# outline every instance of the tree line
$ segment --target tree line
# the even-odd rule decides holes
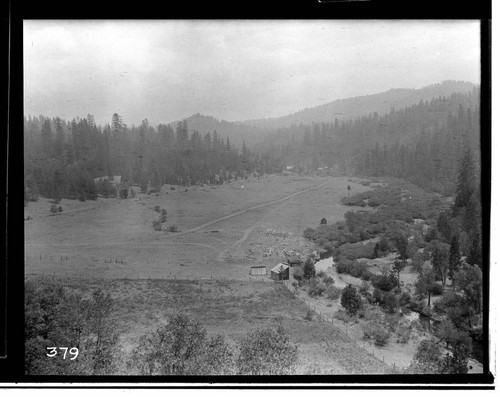
[[[144,191],[148,186],[157,189],[165,183],[186,186],[198,184],[221,184],[232,179],[243,178],[253,173],[258,174],[270,173],[276,170],[276,165],[270,156],[250,151],[243,141],[242,148],[237,148],[231,144],[229,137],[224,138],[215,131],[203,135],[197,131],[189,132],[186,120],[179,122],[175,130],[169,125],[161,124],[153,128],[146,119],[138,126],[128,127],[116,112],[109,123],[103,127],[96,125],[92,116],[66,121],[60,118],[34,117],[29,116],[24,118],[25,201],[35,200],[38,194],[55,199],[65,198],[85,200],[97,198],[98,194],[107,194],[109,185],[95,183],[96,178],[120,175],[123,183],[139,185]]]
[[[272,152],[281,164],[292,166],[299,172],[310,172],[327,167],[330,173],[345,175],[372,176],[393,176],[406,179],[422,187],[446,194],[452,194],[454,187],[454,179],[458,166],[458,161],[465,147],[469,147],[476,159],[479,155],[479,90],[475,88],[467,94],[454,94],[448,97],[440,97],[381,115],[374,113],[351,120],[336,120],[332,123],[299,124],[272,132],[260,145],[256,145],[259,151]]]

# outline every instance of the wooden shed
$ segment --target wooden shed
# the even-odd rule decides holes
[[[250,270],[250,275],[261,276],[265,276],[267,272],[267,270],[266,266],[252,266]]]
[[[289,279],[289,266],[285,264],[280,263],[273,268],[271,270],[271,278],[276,281],[287,280]]]

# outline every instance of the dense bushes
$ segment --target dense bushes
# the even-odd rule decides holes
[[[361,243],[350,244],[348,243],[341,246],[334,251],[334,256],[336,259],[340,258],[344,258],[352,260],[357,259],[363,258],[374,259],[374,253],[375,243],[369,243],[365,244]]]
[[[276,330],[271,328],[257,330],[249,333],[239,344],[239,355],[236,361],[237,373],[243,375],[288,375],[294,373],[298,357],[298,347],[291,343],[290,339],[283,327],[279,326]]]
[[[350,315],[354,315],[361,309],[362,303],[361,298],[356,289],[356,288],[351,285],[347,285],[342,292],[341,299],[341,304],[346,310]]]
[[[341,294],[342,291],[338,288],[333,285],[331,285],[327,288],[326,293],[326,295],[328,299],[333,300],[337,300],[340,298]]]
[[[279,375],[290,374],[294,372],[297,359],[297,347],[291,343],[287,334],[283,327],[253,330],[240,340],[236,350],[229,344],[222,335],[208,336],[204,327],[183,314],[174,314],[169,316],[167,324],[150,333],[143,336],[138,347],[133,350],[132,357],[128,364],[129,369],[142,375],[229,375],[233,374],[250,375]]]
[[[321,296],[326,289],[326,287],[322,280],[316,277],[315,277],[310,280],[308,291],[309,296],[315,297],[316,296]]]
[[[156,219],[158,220],[153,220],[152,223],[153,229],[156,231],[161,231],[162,229],[162,224],[160,219]]]
[[[120,352],[117,345],[118,337],[115,324],[111,320],[113,302],[110,296],[98,289],[82,293],[69,291],[58,282],[51,279],[38,279],[25,282],[25,372],[29,375],[108,375],[116,373]],[[294,373],[298,357],[298,347],[294,345],[283,327],[258,329],[250,332],[233,344],[220,335],[209,336],[203,326],[183,314],[176,313],[168,316],[167,323],[141,337],[126,362],[127,369],[131,374],[146,375],[285,375]],[[79,347],[78,359],[72,360],[69,351],[65,360],[61,350],[54,359],[47,356],[47,346]]]
[[[373,340],[376,346],[381,347],[385,346],[390,336],[390,332],[387,331],[382,325],[375,321],[370,321],[363,324],[362,327],[363,333],[363,337],[368,340]]]
[[[386,292],[390,291],[397,286],[398,283],[397,278],[393,273],[388,273],[386,274],[382,274],[378,275],[372,274],[371,279],[372,283],[375,288]]]
[[[113,303],[109,295],[97,290],[85,295],[72,292],[67,292],[59,282],[46,279],[25,282],[25,326],[24,330],[25,348],[25,372],[30,375],[105,375],[114,373],[118,354],[116,347],[117,335],[110,316]],[[53,358],[47,356],[49,346],[64,347],[79,347],[78,359],[72,360],[68,359],[69,355],[64,361],[62,352]]]
[[[370,280],[374,275],[368,269],[368,267],[365,262],[359,262],[356,260],[342,259],[337,262],[335,267],[338,274],[348,274],[354,277],[361,278],[364,280]]]

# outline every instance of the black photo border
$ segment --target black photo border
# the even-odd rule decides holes
[[[8,53],[6,95],[2,96],[6,103],[2,109],[8,120],[8,130],[4,137],[6,180],[2,187],[2,197],[6,197],[6,234],[3,248],[6,253],[4,266],[0,264],[1,290],[0,305],[5,299],[8,309],[3,313],[7,323],[0,323],[7,340],[7,357],[0,360],[0,388],[18,383],[26,388],[65,387],[122,388],[124,384],[129,388],[205,388],[210,387],[238,389],[251,388],[307,389],[314,388],[351,389],[364,388],[433,389],[492,388],[494,379],[489,367],[488,335],[485,334],[484,374],[426,376],[422,375],[304,375],[269,377],[220,376],[152,377],[130,376],[29,376],[24,374],[24,244],[22,192],[23,148],[23,21],[33,19],[401,19],[461,19],[480,20],[481,30],[481,137],[484,256],[484,331],[489,330],[489,294],[490,290],[489,259],[491,192],[491,1],[460,2],[447,0],[422,1],[384,0],[361,1],[275,0],[217,1],[189,0],[170,2],[147,1],[137,2],[94,0],[77,3],[60,1],[40,2],[24,0],[11,0],[2,9],[2,32],[8,32],[7,37],[3,34],[4,53]]]

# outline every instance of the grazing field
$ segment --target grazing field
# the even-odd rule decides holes
[[[118,373],[128,375],[126,364],[131,352],[144,334],[155,329],[165,321],[168,315],[176,311],[187,315],[204,326],[210,334],[223,334],[235,348],[238,340],[255,328],[274,327],[281,323],[289,334],[292,342],[299,345],[299,361],[297,374],[374,374],[389,373],[391,368],[358,346],[333,325],[315,320],[310,321],[305,319],[308,307],[296,297],[282,284],[253,281],[197,281],[147,280],[55,278],[63,283],[68,290],[90,295],[97,288],[110,293],[114,302],[111,318],[119,335],[120,362]],[[51,281],[52,277],[38,278],[39,282]]]
[[[37,202],[30,202],[25,211],[25,233],[26,273],[38,273],[85,277],[171,278],[176,277],[191,277],[206,278],[215,277],[248,278],[251,265],[266,265],[268,270],[285,259],[283,249],[305,255],[315,247],[302,237],[303,229],[317,225],[323,216],[331,223],[341,219],[348,208],[341,204],[339,199],[347,193],[346,186],[351,184],[351,195],[368,190],[365,186],[348,181],[347,177],[308,177],[271,175],[263,178],[251,178],[218,186],[184,188],[164,186],[158,195],[139,194],[135,197],[123,200],[114,198],[83,202],[63,199],[60,204],[64,212],[50,216],[50,201],[42,198]],[[155,205],[167,210],[167,222],[162,226],[176,225],[180,232],[154,231],[151,223],[160,216],[155,210]]]

